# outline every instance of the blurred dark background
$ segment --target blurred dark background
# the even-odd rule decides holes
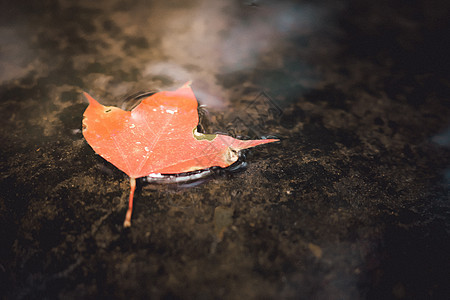
[[[449,4],[445,1],[161,1],[0,1],[0,293],[3,299],[179,298],[270,299],[448,299],[450,292],[450,212],[449,208],[450,152]],[[192,88],[203,107],[202,124],[207,132],[225,132],[241,138],[279,137],[282,141],[245,152],[246,168],[236,172],[218,172],[209,180],[193,187],[139,183],[131,229],[121,227],[127,204],[128,182],[126,176],[94,153],[81,135],[81,119],[87,103],[80,93],[87,91],[104,104],[122,106],[127,97],[141,91],[174,89],[193,79]]]

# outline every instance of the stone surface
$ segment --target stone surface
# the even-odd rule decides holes
[[[294,2],[239,1],[222,4],[205,1],[135,2],[114,1],[51,1],[2,2],[0,26],[0,137],[0,292],[6,299],[41,298],[192,298],[257,299],[261,298],[332,299],[429,299],[444,299],[450,294],[448,276],[450,270],[449,149],[450,84],[448,3],[444,1],[344,1]],[[169,89],[191,79],[200,102],[207,105],[202,114],[202,127],[209,132],[217,131],[250,138],[275,135],[283,142],[256,148],[246,153],[247,167],[236,172],[222,171],[201,184],[190,186],[139,183],[131,229],[121,227],[127,204],[128,179],[94,153],[81,136],[81,117],[87,104],[80,93],[85,90],[107,105],[128,105],[122,99],[141,90]]]

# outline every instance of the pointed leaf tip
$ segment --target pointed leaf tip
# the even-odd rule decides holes
[[[186,82],[181,88],[190,88],[192,84],[192,80],[190,80]]]
[[[261,145],[280,141],[279,139],[262,139],[260,140],[237,140],[239,141],[237,147],[239,149],[246,149]]]
[[[83,92],[83,96],[84,95],[86,99],[88,99],[90,105],[96,105],[96,104],[100,105],[95,99],[86,92]]]

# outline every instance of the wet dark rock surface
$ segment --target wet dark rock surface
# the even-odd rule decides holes
[[[4,299],[57,298],[206,298],[245,299],[249,298],[344,299],[448,299],[450,288],[449,122],[450,118],[449,37],[448,5],[445,1],[311,2],[240,2],[224,5],[204,1],[159,3],[110,1],[68,3],[64,1],[26,1],[14,4],[2,1],[0,73],[0,293]],[[128,178],[93,152],[81,136],[81,118],[87,104],[80,94],[85,89],[104,104],[120,105],[127,96],[141,90],[172,89],[191,79],[200,103],[208,105],[202,125],[207,132],[218,131],[245,137],[278,136],[282,143],[258,147],[246,153],[247,168],[239,172],[221,173],[194,187],[142,184],[138,187],[131,229],[121,227],[127,206]]]

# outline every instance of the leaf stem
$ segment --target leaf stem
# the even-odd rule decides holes
[[[131,218],[133,206],[133,201],[134,193],[136,186],[136,181],[134,177],[130,177],[130,187],[129,206],[126,215],[123,227],[130,227],[131,225]]]

